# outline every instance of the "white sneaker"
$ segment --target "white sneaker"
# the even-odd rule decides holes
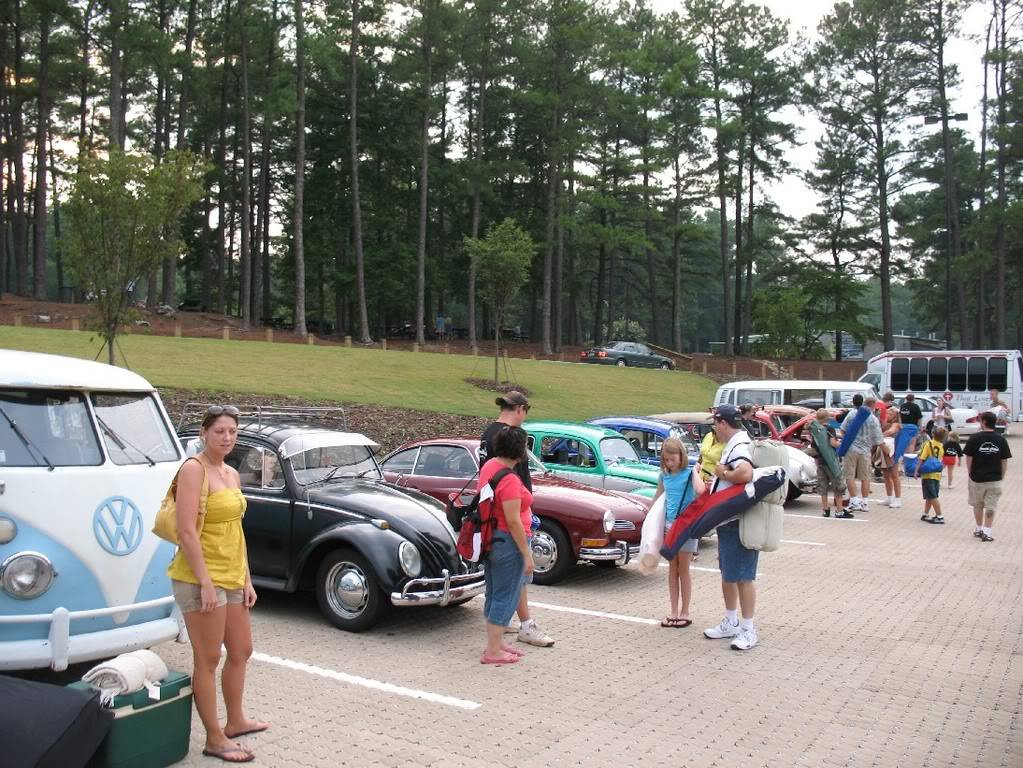
[[[758,644],[758,636],[755,627],[745,630],[740,630],[731,643],[730,648],[737,650],[749,650]]]
[[[518,633],[518,640],[539,647],[548,647],[553,646],[555,641],[544,633],[537,625],[534,619],[520,626]]]
[[[863,511],[863,504],[861,500],[857,499],[852,499],[849,503],[846,509],[851,512]]]
[[[897,498],[893,498],[890,507],[893,508],[901,508],[902,504],[901,499]]]
[[[506,634],[517,634],[520,630],[520,625],[515,623],[510,623],[504,628],[503,633]]]
[[[724,639],[737,636],[740,632],[738,623],[732,624],[726,616],[716,627],[705,629],[704,633],[707,638],[714,639]]]
[[[890,497],[887,497],[883,500],[878,503],[881,505],[886,506],[890,506],[894,497]]]

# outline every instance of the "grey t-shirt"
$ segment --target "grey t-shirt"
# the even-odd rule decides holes
[[[883,442],[883,435],[880,424],[876,416],[871,413],[861,427],[847,452],[870,455],[874,446]],[[857,414],[857,410],[850,410],[840,427],[843,433],[848,431]]]

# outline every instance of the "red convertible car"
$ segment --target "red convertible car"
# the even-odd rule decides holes
[[[642,525],[649,507],[649,500],[624,493],[586,486],[555,477],[531,454],[530,459],[533,489],[533,512],[540,520],[540,528],[533,534],[534,583],[553,584],[563,579],[578,561],[588,561],[611,567],[624,564],[638,554]],[[380,462],[385,478],[396,485],[417,489],[445,502],[455,494],[471,497],[476,491],[479,439],[463,438],[441,438],[408,444],[391,453]]]

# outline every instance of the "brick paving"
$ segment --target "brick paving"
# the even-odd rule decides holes
[[[922,504],[917,485],[906,488],[904,508],[892,511],[874,502],[865,523],[786,516],[784,539],[827,545],[784,544],[778,552],[762,555],[757,614],[761,644],[748,654],[729,650],[726,641],[704,640],[701,629],[719,622],[722,609],[718,575],[694,571],[694,626],[684,630],[538,608],[534,615],[558,641],[552,649],[529,648],[522,663],[502,668],[480,666],[482,599],[454,608],[396,611],[372,632],[356,635],[336,631],[321,619],[311,596],[264,593],[253,617],[257,652],[480,704],[467,710],[353,685],[260,661],[251,662],[246,699],[250,714],[273,721],[273,730],[244,740],[257,751],[257,764],[269,766],[521,766],[645,766],[649,765],[847,767],[1023,766],[1023,556],[1023,527],[1018,500],[1023,493],[1023,438],[1009,437],[1017,459],[1012,459],[992,544],[973,539],[963,471],[954,490],[941,489],[947,525],[931,526],[918,521]],[[530,590],[537,602],[651,619],[663,617],[667,603],[666,568],[647,578],[631,565],[619,570],[580,566],[563,584]],[[201,723],[193,716],[192,750],[181,766],[204,766]],[[173,667],[189,668],[188,646],[166,644],[157,648]],[[817,515],[817,498],[800,499],[787,512]],[[703,569],[717,566],[713,542],[694,563]]]

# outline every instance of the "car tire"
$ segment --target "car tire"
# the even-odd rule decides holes
[[[621,358],[619,358],[616,362],[616,366],[619,367],[626,367],[627,363],[625,359]]]
[[[318,567],[316,581],[316,595],[321,612],[337,628],[353,632],[364,631],[377,623],[388,605],[374,570],[363,556],[351,549],[341,548],[329,552]]]
[[[567,535],[558,523],[541,517],[540,527],[534,534],[531,541],[534,563],[533,584],[548,585],[556,583],[564,579],[575,564],[576,559]]]
[[[671,364],[668,362],[662,362],[659,367],[662,370],[671,370]]]
[[[804,493],[795,483],[789,482],[785,503],[788,503],[797,499]]]

